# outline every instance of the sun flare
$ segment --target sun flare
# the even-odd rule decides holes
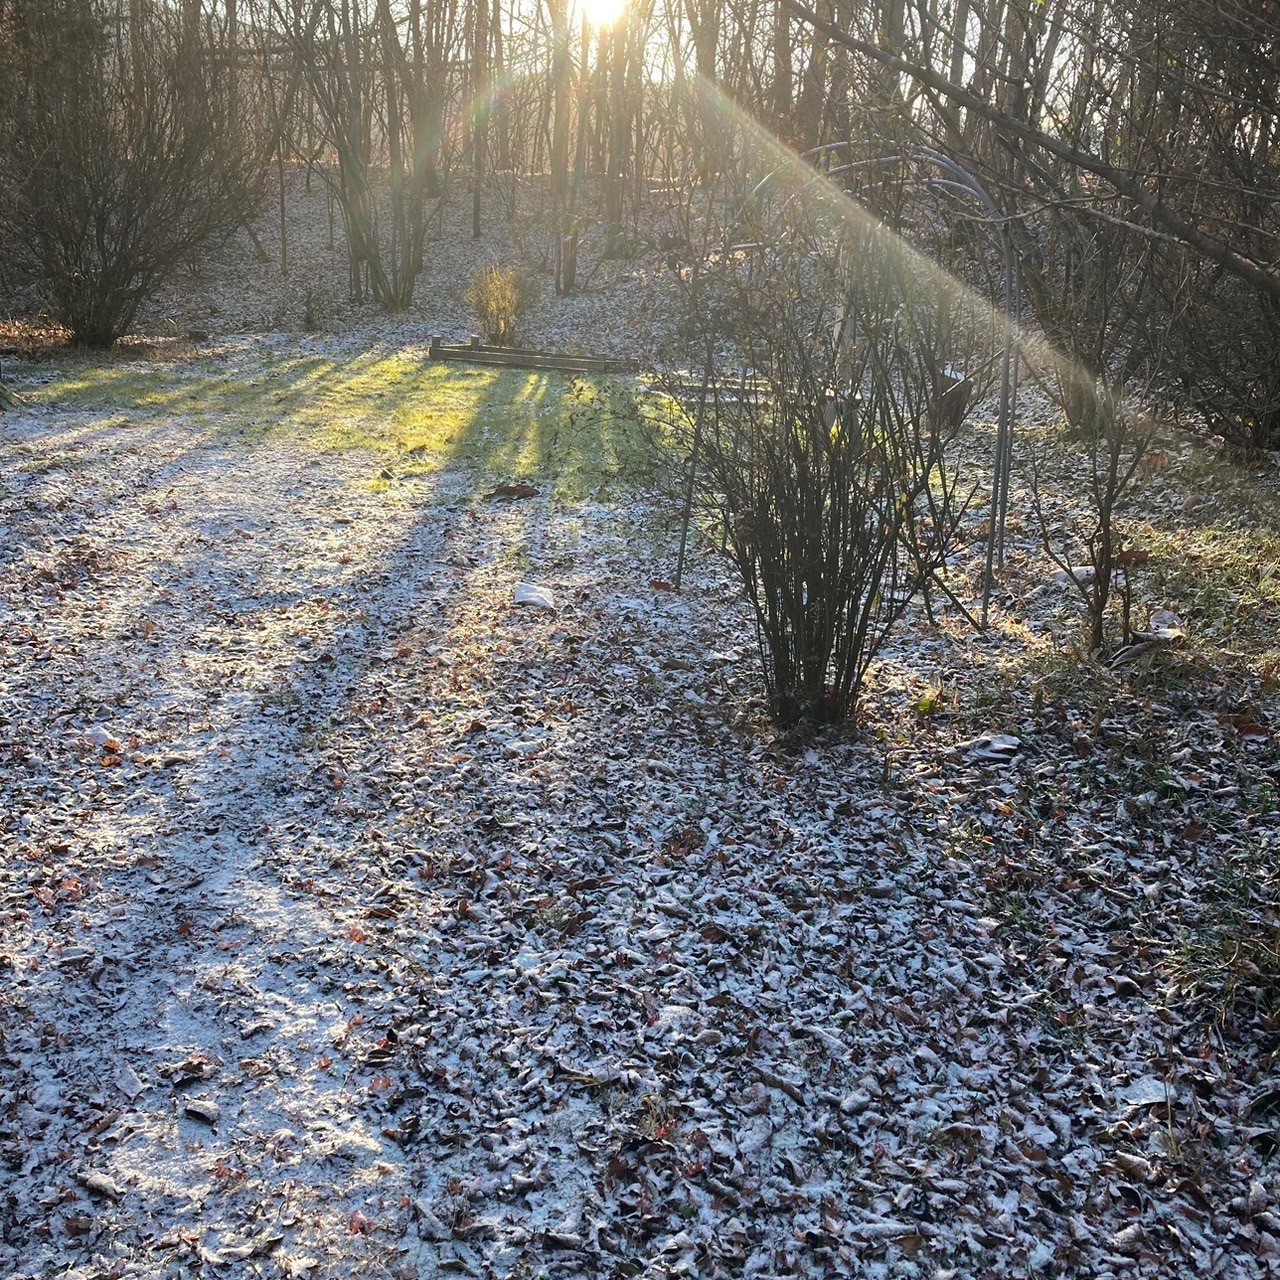
[[[627,7],[627,0],[579,0],[582,15],[593,28],[600,30],[613,27],[623,15]]]

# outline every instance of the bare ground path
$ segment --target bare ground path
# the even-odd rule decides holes
[[[836,740],[791,754],[744,730],[746,638],[720,570],[701,564],[682,598],[650,585],[671,569],[649,549],[647,505],[460,502],[475,486],[454,475],[375,490],[376,460],[277,440],[257,445],[186,420],[144,415],[124,428],[72,410],[38,409],[1,421],[0,602],[0,812],[6,845],[0,883],[0,1273],[17,1277],[825,1275],[1266,1274],[1273,1261],[1265,1173],[1239,1125],[1243,1096],[1207,1037],[1162,1018],[1142,970],[1116,984],[1106,963],[1120,907],[1090,934],[1081,922],[1103,881],[1077,880],[1081,916],[1046,921],[1032,964],[1022,935],[989,914],[988,888],[963,848],[957,804],[936,772],[890,787],[876,746]],[[516,609],[511,588],[522,578],[551,586],[559,611]],[[977,795],[1004,784],[952,755],[951,773]],[[1082,1011],[1064,1023],[1047,992],[1059,973]]]
[[[44,936],[14,937],[25,912],[13,913],[6,931],[21,957],[5,1050],[30,1062],[32,1107],[17,1141],[91,1135],[93,1146],[66,1168],[25,1160],[17,1195],[47,1201],[51,1184],[105,1177],[95,1196],[141,1209],[121,1215],[151,1244],[189,1224],[208,1253],[203,1207],[209,1196],[234,1193],[244,1173],[240,1151],[273,1169],[288,1209],[254,1204],[218,1224],[242,1229],[237,1246],[314,1206],[307,1188],[288,1191],[299,1163],[336,1161],[322,1200],[345,1187],[343,1151],[358,1153],[360,1170],[384,1143],[353,1121],[341,1071],[318,1068],[352,1016],[335,992],[358,975],[320,946],[342,931],[321,898],[283,882],[274,843],[310,821],[300,772],[313,767],[306,726],[339,716],[389,638],[407,630],[418,602],[417,569],[442,542],[418,510],[354,490],[358,466],[300,450],[252,449],[179,423],[125,429],[68,423],[15,442],[13,480],[25,517],[7,543],[6,726],[15,760],[19,873],[48,915]],[[274,1082],[301,1073],[309,1080],[301,1100]],[[59,1226],[57,1195],[41,1217]]]

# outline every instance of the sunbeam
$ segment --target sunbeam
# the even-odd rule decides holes
[[[806,201],[810,209],[852,229],[875,232],[876,249],[889,256],[905,276],[928,282],[953,302],[989,323],[1000,342],[1007,336],[1029,370],[1040,379],[1055,379],[1067,387],[1094,388],[1095,378],[1040,334],[1027,330],[1006,312],[894,230],[796,152],[724,94],[715,84],[700,76],[698,84],[702,102],[723,122],[740,130],[772,179],[787,193],[790,200]],[[1126,403],[1125,409],[1138,412],[1139,405]]]

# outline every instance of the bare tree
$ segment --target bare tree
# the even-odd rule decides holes
[[[441,194],[448,53],[460,36],[456,12],[446,0],[412,0],[402,29],[388,0],[344,0],[338,5],[310,0],[285,11],[276,3],[274,12],[304,67],[321,130],[337,157],[337,173],[325,175],[341,208],[348,249],[349,287],[353,300],[362,300],[367,293],[386,310],[401,311],[410,304],[421,272],[430,201]]]
[[[1018,175],[1037,194],[1047,160],[1100,181],[1090,201],[1105,216],[1107,203],[1122,202],[1121,220],[1178,244],[1263,293],[1280,299],[1280,273],[1269,265],[1275,250],[1260,259],[1235,238],[1230,217],[1205,218],[1191,201],[1180,200],[1158,172],[1130,167],[1123,156],[1112,157],[1099,141],[1107,138],[1107,110],[1090,112],[1082,120],[1083,131],[1059,130],[1049,103],[1035,120],[1027,120],[1026,98],[996,74],[990,59],[979,57],[976,73],[995,87],[990,91],[954,84],[946,72],[885,47],[865,34],[857,34],[828,21],[802,0],[782,0],[791,12],[824,38],[911,81],[940,118],[954,120],[961,110],[968,121],[985,123],[998,147],[1019,160]],[[1115,12],[1096,4],[1094,26],[1082,25],[1076,37],[1084,47],[1105,39],[1104,50],[1119,61],[1129,76],[1150,73],[1143,89],[1162,98],[1180,82],[1167,83],[1164,89],[1151,89],[1151,77],[1162,73],[1158,58],[1149,58],[1146,46],[1126,47],[1133,33],[1110,24]],[[1013,30],[1026,29],[1040,0],[1007,0]],[[1165,6],[1185,15],[1197,9],[1202,0],[1162,0]],[[1206,184],[1196,171],[1186,170],[1189,191],[1201,191]],[[1262,19],[1273,40],[1280,22],[1280,14],[1271,14]],[[1254,104],[1261,117],[1271,118],[1269,106]],[[1212,97],[1211,75],[1200,90]],[[1155,10],[1138,8],[1144,19]],[[1047,175],[1052,195],[1053,173]],[[1071,66],[1065,54],[1061,66]]]
[[[230,118],[226,84],[218,75],[217,58],[197,25],[165,8],[131,5],[127,15],[108,3],[76,3],[13,13],[6,42],[11,134],[1,157],[2,182],[15,196],[18,244],[78,343],[107,347],[131,326],[139,308],[182,264],[193,262],[210,242],[229,233],[255,208],[261,196],[262,161],[255,139],[240,120]]]

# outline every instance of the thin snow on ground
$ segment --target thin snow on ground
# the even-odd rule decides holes
[[[1175,683],[1153,692],[1096,669],[1114,702],[1095,712],[1082,677],[1063,693],[1030,670],[1079,620],[1014,507],[1008,563],[987,634],[915,613],[877,667],[860,731],[793,743],[764,725],[749,621],[722,557],[700,548],[683,594],[673,594],[671,512],[643,497],[579,504],[479,499],[504,477],[451,473],[374,485],[382,460],[234,432],[155,407],[121,418],[55,405],[0,417],[0,831],[0,1273],[12,1277],[344,1276],[1262,1276],[1278,1269],[1280,1216],[1273,1216],[1276,1099],[1269,1034],[1216,1027],[1178,997],[1169,971],[1212,874],[1275,863],[1277,818],[1257,802],[1277,768],[1274,733]],[[264,376],[274,358],[467,332],[455,289],[502,245],[442,234],[414,316],[391,323],[332,302],[332,333],[236,337],[256,328],[298,329],[306,290],[342,273],[321,265],[324,195],[297,194],[290,279],[238,257],[170,290],[147,319],[158,332],[210,331],[199,346],[234,379]],[[663,263],[605,264],[578,300],[546,296],[528,340],[620,352],[662,320]]]
[[[455,190],[431,220],[424,253],[424,270],[408,310],[390,317],[371,303],[352,303],[340,213],[334,205],[335,235],[329,240],[328,198],[318,175],[308,186],[303,169],[286,172],[285,275],[281,271],[280,219],[273,200],[254,226],[268,259],[256,261],[243,231],[209,254],[190,272],[182,272],[142,309],[140,331],[159,336],[198,335],[202,344],[242,333],[298,333],[311,326],[320,334],[358,332],[367,341],[426,343],[434,333],[452,341],[481,331],[463,296],[477,271],[490,264],[517,268],[531,294],[532,306],[518,324],[517,339],[524,345],[646,359],[656,341],[669,339],[679,312],[674,303],[675,274],[667,254],[651,248],[665,225],[660,211],[650,210],[628,241],[633,250],[623,258],[608,261],[601,256],[603,236],[599,211],[587,198],[582,215],[583,241],[576,290],[568,297],[557,297],[553,285],[546,180],[498,175],[485,185],[481,237],[472,237],[470,199]],[[514,212],[507,199],[513,183],[517,187]]]
[[[4,418],[0,745],[5,754],[0,1124],[5,1272],[15,1277],[231,1275],[773,1275],[1266,1274],[1277,1257],[1269,1188],[1232,1050],[1165,1010],[1127,907],[1158,856],[1114,814],[1062,823],[1060,850],[1076,886],[1045,891],[1033,937],[993,914],[981,851],[1018,785],[1062,766],[1051,747],[948,744],[928,727],[895,767],[876,742],[834,737],[791,753],[754,725],[751,638],[720,561],[700,560],[683,595],[649,585],[670,575],[670,546],[649,503],[464,502],[428,480],[371,492],[376,460],[282,441],[253,446],[183,418],[144,416],[127,428],[55,407]],[[550,591],[554,610],[515,603],[522,581]]]

